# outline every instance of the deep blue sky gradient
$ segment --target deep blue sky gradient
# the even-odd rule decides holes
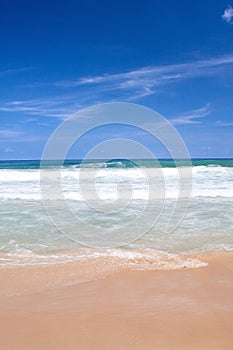
[[[221,16],[230,5],[228,1],[160,1],[146,0],[142,1],[60,0],[23,1],[10,0],[1,3],[0,22],[0,159],[39,159],[48,138],[56,127],[71,114],[81,109],[97,103],[118,101],[138,103],[156,110],[171,121],[184,139],[192,157],[233,157],[233,18],[227,21]]]

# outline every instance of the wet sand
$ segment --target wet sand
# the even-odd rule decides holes
[[[168,271],[137,271],[124,268],[117,269],[108,274],[96,274],[96,266],[82,267],[82,274],[79,273],[81,268],[77,262],[47,267],[38,267],[4,268],[0,269],[0,282],[1,286],[0,295],[0,331],[1,349],[8,350],[37,350],[103,349],[110,350],[200,349],[233,349],[233,253],[202,256],[203,260],[208,261],[208,266],[192,269],[184,269]],[[85,282],[85,273],[88,277]]]

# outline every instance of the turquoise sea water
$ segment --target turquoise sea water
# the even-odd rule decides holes
[[[113,167],[117,168],[122,167],[132,167],[134,162],[140,166],[147,167],[153,167],[158,166],[157,162],[153,160],[140,160],[131,161],[119,159],[119,160],[108,161],[102,160],[91,160],[83,162],[82,160],[76,160],[73,159],[64,161],[64,166],[67,167],[75,166],[78,167],[84,164],[91,167],[91,166],[102,165],[108,167]],[[41,165],[40,160],[2,160],[0,163],[0,169],[39,169]],[[214,166],[229,167],[233,167],[233,159],[226,158],[204,159],[191,159],[192,166]],[[160,159],[158,164],[162,167],[167,168],[165,167],[172,168],[179,166],[186,165],[188,162],[184,160],[178,160],[175,164],[174,160],[166,159]],[[54,160],[47,163],[47,167],[56,167],[58,161]]]
[[[140,254],[137,252],[176,254],[233,250],[233,220],[232,216],[233,198],[233,159],[192,159],[192,190],[189,198],[185,193],[179,195],[179,178],[177,169],[187,167],[189,162],[183,161],[162,160],[158,162],[147,160],[138,160],[130,161],[117,159],[110,161],[99,160],[82,162],[75,160],[66,160],[62,168],[58,170],[59,162],[53,161],[43,164],[43,169],[40,169],[40,161],[35,160],[9,161],[0,161],[0,202],[1,206],[0,227],[0,266],[23,264],[57,262],[62,257],[69,260],[76,259],[83,254],[83,249],[87,246],[93,254]],[[52,175],[56,174],[60,174],[63,202],[55,196],[56,190],[44,200],[41,195],[41,183]],[[176,213],[173,230],[166,230],[168,221],[175,209]],[[151,193],[148,176],[155,181],[155,190]],[[179,196],[179,206],[175,205]],[[40,176],[42,170],[44,178]]]

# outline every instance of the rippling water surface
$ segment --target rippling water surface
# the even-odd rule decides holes
[[[184,218],[171,233],[164,229],[172,212],[179,193],[179,184],[178,171],[173,161],[161,160],[159,165],[152,161],[92,161],[82,164],[77,161],[66,161],[61,171],[61,187],[66,207],[72,213],[74,220],[67,216],[62,204],[59,214],[63,232],[56,227],[46,211],[41,197],[40,176],[40,161],[0,161],[0,202],[1,206],[0,227],[0,264],[4,266],[35,263],[56,263],[60,261],[80,259],[95,255],[118,256],[125,259],[144,257],[149,253],[148,259],[156,261],[161,254],[166,254],[166,262],[171,256],[191,253],[233,250],[233,220],[232,216],[233,200],[233,160],[227,160],[194,160],[192,168],[192,191],[188,211],[184,213],[189,200],[184,193],[180,199],[177,215]],[[59,198],[53,197],[49,204],[49,213],[58,217]],[[48,177],[57,172],[56,162],[50,162],[43,170]],[[118,240],[123,243],[121,248],[108,249],[108,245]],[[84,254],[85,242],[89,246],[88,254]],[[154,181],[153,192],[150,186],[150,178]],[[185,167],[185,162],[179,162],[178,167]]]

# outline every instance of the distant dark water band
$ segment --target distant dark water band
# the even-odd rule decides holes
[[[189,165],[189,161],[181,160],[175,161],[171,159],[145,160],[136,159],[134,160],[117,159],[111,160],[85,160],[83,163],[82,160],[73,160],[65,160],[63,166],[66,167],[78,168],[82,167],[91,168],[101,167],[108,168],[133,168],[138,167],[155,168],[159,167],[166,168],[174,168],[178,166],[184,166]],[[39,169],[41,166],[40,160],[11,160],[7,161],[3,160],[0,163],[0,169]],[[192,166],[210,166],[233,167],[233,159],[222,159],[192,159]],[[53,160],[51,161],[46,161],[46,163],[43,163],[43,168],[55,168],[60,165],[60,161]]]

